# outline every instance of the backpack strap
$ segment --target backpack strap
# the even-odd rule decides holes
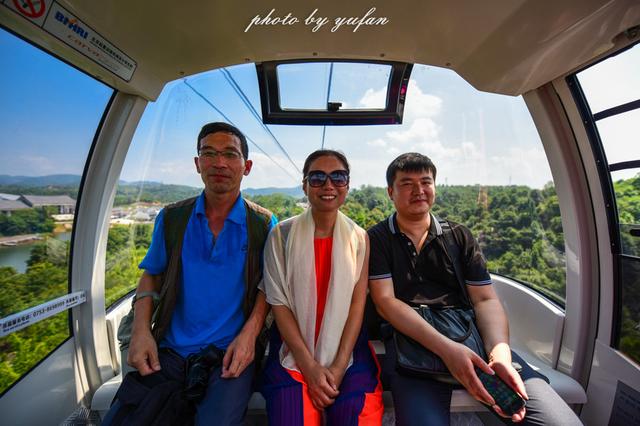
[[[466,287],[462,265],[461,252],[461,247],[449,221],[433,215],[440,225],[442,229],[443,244],[442,245],[448,258],[452,263],[457,281],[461,289],[464,301],[470,308],[472,305],[470,301]]]

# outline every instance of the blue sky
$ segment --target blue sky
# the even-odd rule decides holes
[[[330,127],[326,129],[325,147],[343,150],[352,164],[352,187],[368,184],[383,186],[385,166],[400,153],[415,150],[430,156],[438,167],[439,184],[478,184],[495,185],[518,184],[539,188],[552,179],[540,139],[522,99],[478,92],[451,70],[418,65],[414,67],[408,93],[403,125]],[[0,29],[0,55],[6,59],[0,69],[0,125],[3,131],[0,137],[0,174],[36,176],[57,173],[81,174],[94,133],[111,93],[111,89]],[[149,103],[134,137],[120,178],[130,181],[147,180],[202,186],[193,164],[196,137],[203,123],[224,119],[182,81],[175,81],[167,85],[156,102]],[[269,155],[265,155],[250,144],[250,154],[255,166],[242,187],[291,187],[299,184],[301,177],[297,171],[308,154],[321,146],[322,127],[304,126],[268,126],[295,163],[290,162],[248,111],[226,80],[222,72],[218,70],[186,78],[187,82],[219,108]],[[362,71],[342,66],[334,69],[332,99],[343,101],[350,107],[368,107],[379,105],[386,92],[379,70]],[[316,80],[291,82],[283,96],[301,102],[325,98],[328,75],[326,66],[305,73]],[[637,75],[620,76],[607,90],[602,90],[602,73],[594,72],[584,77],[585,91],[589,91],[596,105],[607,105],[603,99],[614,93],[640,97],[624,87],[616,91],[616,82],[625,78],[640,87]],[[259,96],[254,65],[248,64],[227,69],[259,112]],[[630,124],[605,124],[614,141],[623,140]],[[629,148],[617,141],[607,148],[612,158],[628,157]],[[639,69],[638,52],[622,68]],[[639,148],[632,148],[634,158],[640,158]],[[357,86],[346,78],[357,75]]]
[[[0,69],[0,127],[2,131],[0,137],[0,174],[36,176],[57,173],[74,173],[81,174],[87,154],[99,122],[112,90],[73,68],[29,45],[22,40],[0,29],[0,55],[3,59]]]

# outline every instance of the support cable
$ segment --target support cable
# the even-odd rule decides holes
[[[328,105],[330,97],[332,81],[333,68],[334,64],[335,63],[331,62],[330,67],[329,74],[329,78],[327,86],[326,104]],[[326,125],[324,125],[323,128],[321,145],[321,149],[324,149],[326,130]]]
[[[291,158],[286,150],[267,126],[263,122],[260,116],[255,109],[249,100],[228,70],[224,69],[220,69],[224,76],[227,81],[236,92],[240,98],[250,111],[256,120],[271,137],[276,144],[298,172],[302,175],[302,172]]]
[[[183,83],[193,91],[197,95],[208,105],[212,108],[219,114],[229,123],[237,127],[233,121],[218,108],[208,99],[191,85],[187,80],[188,79],[183,79]],[[262,153],[289,176],[295,181],[297,182],[297,178],[293,176],[290,172],[277,162],[265,151],[255,142],[249,137],[250,136],[245,135],[246,139],[250,142]]]

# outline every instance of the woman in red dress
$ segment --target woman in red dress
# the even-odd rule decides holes
[[[330,150],[319,150],[308,156],[303,167],[303,188],[309,202],[309,208],[300,215],[281,222],[271,233],[265,246],[264,287],[268,302],[272,305],[277,327],[273,327],[262,391],[265,397],[270,425],[321,425],[324,417],[327,425],[381,425],[383,410],[378,364],[362,326],[367,291],[369,244],[366,232],[338,210],[344,204],[349,185],[349,165],[343,153]]]

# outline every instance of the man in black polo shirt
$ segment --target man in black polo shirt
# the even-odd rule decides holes
[[[426,322],[410,307],[421,305],[433,307],[462,307],[464,301],[451,259],[447,254],[442,227],[430,212],[435,200],[436,168],[429,158],[417,153],[406,153],[395,159],[387,169],[388,194],[394,203],[397,212],[368,230],[371,246],[369,283],[371,295],[379,314],[398,331],[410,337],[440,357],[453,375],[474,398],[493,407],[506,423],[513,421],[525,424],[581,424],[577,417],[547,383],[525,365],[522,375],[526,384],[512,365],[507,318],[493,288],[483,255],[471,232],[462,225],[451,223],[451,230],[459,246],[463,273],[468,295],[475,312],[477,325],[489,358],[488,364],[479,356],[465,346],[442,335]],[[448,424],[452,386],[441,382],[402,375],[395,370],[395,347],[387,339],[384,372],[387,376],[393,395],[397,425],[433,425]],[[497,374],[527,401],[527,405],[508,419],[500,410],[475,373],[474,366],[490,374]]]

